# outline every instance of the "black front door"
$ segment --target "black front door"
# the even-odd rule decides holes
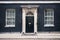
[[[34,31],[34,16],[26,16],[26,33],[33,33]]]

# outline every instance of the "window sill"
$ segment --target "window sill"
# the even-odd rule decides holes
[[[54,25],[52,24],[45,24],[44,27],[54,27]]]
[[[15,27],[15,25],[7,25],[4,27]]]

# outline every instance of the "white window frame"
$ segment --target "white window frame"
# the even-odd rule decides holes
[[[54,27],[54,9],[45,9],[44,12],[44,27]],[[45,14],[45,10],[53,10],[52,14],[53,12],[53,16],[49,15],[51,16],[46,16]],[[53,21],[53,24],[45,24],[45,21]],[[45,20],[45,17],[50,17],[51,18],[52,16],[53,20],[47,20],[49,19]],[[47,14],[49,13],[48,11]]]
[[[15,23],[14,25],[8,25],[7,22],[7,18],[9,18],[10,18],[10,17],[8,17],[7,16],[7,10],[11,10],[15,11],[13,15],[14,15],[14,17],[11,17],[11,18],[14,18],[15,20],[15,16],[16,13],[15,9],[6,9],[6,22],[5,27],[15,27]]]

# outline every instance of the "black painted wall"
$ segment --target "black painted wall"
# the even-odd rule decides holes
[[[60,0],[0,0],[1,1],[60,1]]]
[[[37,18],[38,16],[37,20],[37,24],[38,32],[44,32],[48,31],[46,32],[56,31],[60,31],[60,4],[36,4],[41,6],[38,7],[38,11],[37,15],[38,13]],[[5,32],[22,32],[22,7],[21,9],[20,5],[24,5],[22,4],[0,4],[0,33]],[[13,27],[7,27],[9,28],[5,27],[5,13],[6,9],[9,9],[7,8],[12,8],[16,9],[16,21],[15,25],[17,26]],[[45,8],[50,8],[54,9],[54,25],[56,26],[52,27],[44,27],[44,9],[47,9]],[[25,4],[26,5],[31,5],[29,4]]]

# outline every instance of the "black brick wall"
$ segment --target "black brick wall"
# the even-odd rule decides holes
[[[1,1],[60,1],[60,0],[0,0]]]
[[[49,31],[47,32],[56,31],[60,31],[60,4],[37,4],[41,6],[38,7],[38,11],[37,15],[38,13],[37,18],[38,16],[37,20],[37,24],[38,32],[42,32]],[[22,30],[22,8],[19,6],[24,4],[0,4],[0,32],[21,32]],[[5,12],[7,8],[12,8],[16,9],[16,21],[15,25],[17,25],[15,27],[11,27],[7,28],[5,26]],[[50,8],[54,9],[54,25],[56,26],[52,27],[44,27],[44,9],[47,9],[45,8]],[[29,3],[29,5],[30,5],[30,4]]]

